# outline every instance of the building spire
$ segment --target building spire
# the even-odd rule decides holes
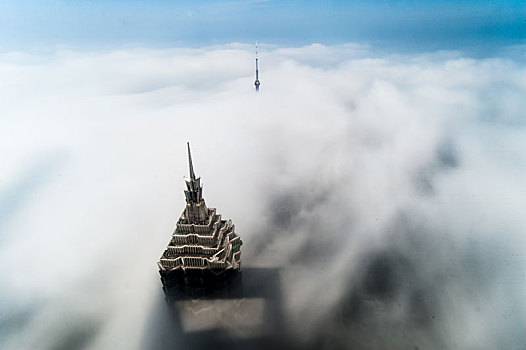
[[[255,86],[256,92],[259,91],[260,81],[259,82],[258,64],[258,44],[256,40],[256,69],[255,73],[256,75],[256,79],[254,84]]]
[[[189,167],[190,179],[191,181],[195,181],[195,175],[193,167],[192,159],[191,155],[190,146],[189,142],[187,142],[188,154]]]
[[[196,176],[194,172],[189,142],[187,142],[189,169],[190,178],[185,180],[187,189],[184,191],[187,205],[184,217],[185,222],[196,223],[201,223],[207,220],[208,214],[208,210],[202,195],[202,187],[200,178]]]

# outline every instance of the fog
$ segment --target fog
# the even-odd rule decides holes
[[[471,59],[458,52],[435,52],[416,55],[381,55],[360,44],[282,48],[262,45],[260,52],[260,93],[253,92],[253,47],[241,43],[198,49],[117,49],[109,51],[58,49],[51,53],[12,52],[0,55],[0,314],[0,349],[142,349],[156,325],[152,312],[163,297],[156,264],[184,207],[183,176],[187,174],[186,142],[190,140],[196,174],[202,177],[207,205],[233,221],[243,240],[243,266],[279,268],[286,332],[300,346],[320,348],[377,349],[524,349],[526,342],[525,264],[526,150],[526,65],[510,58]]]

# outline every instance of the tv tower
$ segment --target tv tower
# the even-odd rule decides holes
[[[255,70],[256,75],[256,79],[254,84],[255,86],[256,92],[260,91],[259,90],[260,83],[259,79],[258,70],[258,45],[256,40],[256,72]]]

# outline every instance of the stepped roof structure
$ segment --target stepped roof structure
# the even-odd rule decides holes
[[[204,272],[211,272],[215,275],[231,270],[239,270],[241,265],[241,254],[240,249],[242,242],[239,235],[234,232],[235,227],[230,220],[225,220],[217,213],[215,208],[208,208],[202,195],[202,185],[199,177],[195,176],[189,144],[187,142],[189,167],[189,178],[185,179],[186,185],[185,195],[186,201],[186,206],[177,223],[171,239],[166,249],[163,253],[158,263],[159,270],[164,284],[168,276],[173,273]]]

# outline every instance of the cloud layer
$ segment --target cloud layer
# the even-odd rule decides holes
[[[0,192],[0,347],[8,349],[139,348],[150,326],[146,322],[160,291],[155,264],[184,205],[182,176],[186,174],[185,141],[192,143],[196,172],[203,178],[206,203],[233,220],[244,241],[244,265],[281,267],[287,331],[302,344],[333,348],[522,349],[526,323],[524,249],[526,195],[525,120],[526,66],[506,58],[477,60],[446,52],[406,56],[374,56],[364,47],[353,45],[269,49],[261,52],[261,91],[257,96],[252,89],[252,48],[234,44],[226,46],[198,49],[95,51],[58,51],[48,56],[15,52],[0,56],[0,138],[2,157]]]

